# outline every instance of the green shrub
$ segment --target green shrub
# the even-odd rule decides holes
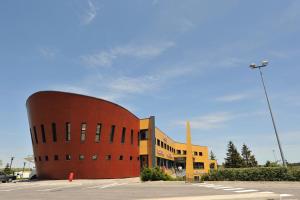
[[[202,175],[202,180],[209,181],[300,181],[300,169],[289,168],[279,167],[258,167],[256,168],[242,168],[224,169],[212,171],[212,172],[203,176]]]
[[[141,175],[140,177],[142,181],[157,181],[161,180],[165,181],[169,181],[173,180],[173,178],[167,174],[162,171],[163,170],[157,167],[156,167],[154,168],[144,168],[141,173]]]

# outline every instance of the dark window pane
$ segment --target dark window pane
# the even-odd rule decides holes
[[[33,145],[34,144],[33,140],[32,131],[30,127],[30,133],[32,144]]]
[[[58,155],[54,155],[54,160],[58,160],[58,158],[59,160]]]
[[[57,140],[56,127],[56,123],[52,123],[52,136],[53,142],[56,142]]]
[[[119,160],[123,160],[123,155],[120,155]]]
[[[87,124],[86,123],[82,123],[81,126],[81,130],[80,141],[83,142],[85,141],[86,137]]]
[[[66,160],[71,160],[71,155],[69,154],[66,155]]]
[[[100,141],[101,130],[102,126],[99,122],[96,127],[96,132],[95,141],[98,142]]]
[[[113,143],[114,138],[115,126],[116,125],[112,125],[111,128],[110,138],[110,142]]]
[[[45,161],[48,161],[48,156],[45,156]]]
[[[140,140],[147,140],[148,138],[148,130],[146,129],[142,130],[140,130]]]
[[[124,144],[125,142],[126,133],[126,129],[127,128],[123,127],[122,132],[121,143]]]
[[[38,144],[38,140],[36,128],[34,125],[34,135],[36,144]]]
[[[134,140],[134,133],[132,128],[131,130],[131,144],[133,144]]]
[[[105,160],[111,160],[111,155],[106,155],[105,158]]]
[[[71,139],[71,125],[68,121],[66,124],[66,141],[70,141]]]
[[[42,142],[45,143],[46,143],[46,139],[44,126],[42,123],[41,127],[42,137]]]

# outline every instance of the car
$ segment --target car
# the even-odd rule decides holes
[[[16,180],[16,176],[12,175],[8,175],[3,172],[0,172],[0,181],[3,183],[8,182],[12,182],[10,181]]]

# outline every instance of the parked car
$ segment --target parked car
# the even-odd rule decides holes
[[[16,176],[12,175],[8,175],[3,172],[0,172],[0,181],[3,183],[7,182],[11,182],[12,180],[16,180]]]

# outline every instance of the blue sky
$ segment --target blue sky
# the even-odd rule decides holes
[[[219,162],[223,162],[228,141],[232,140],[240,150],[242,143],[248,144],[260,163],[274,159],[273,150],[279,160],[279,152],[260,81],[258,71],[248,69],[249,64],[253,62],[259,63],[263,59],[269,59],[270,65],[263,70],[285,155],[289,162],[299,162],[300,142],[300,98],[299,69],[300,2],[288,0],[284,1],[239,1],[229,0],[225,1],[171,0],[145,0],[109,1],[83,0],[23,1],[5,0],[0,2],[0,65],[1,69],[0,100],[0,158],[4,163],[8,162],[11,155],[16,157],[15,166],[21,166],[24,157],[32,153],[25,102],[29,95],[39,90],[59,90],[91,95],[113,101],[127,108],[142,118],[154,115],[159,128],[178,141],[185,141],[185,120],[191,120],[192,137],[193,143],[209,146],[215,153]]]

